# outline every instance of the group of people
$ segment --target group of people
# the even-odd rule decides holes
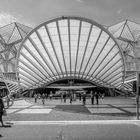
[[[96,104],[99,104],[99,93],[96,91],[93,92],[92,90],[90,93],[91,98],[91,102],[92,106],[94,103],[94,99],[96,99]]]
[[[93,92],[93,91],[90,92],[91,104],[94,105],[94,99],[96,99],[96,103],[98,106],[99,102],[99,93],[96,91]],[[84,106],[86,103],[86,96],[87,96],[85,92],[82,94],[83,104]]]
[[[67,96],[69,96],[69,101],[71,105],[73,101],[76,101],[76,94],[74,94],[70,91],[69,95],[66,94],[68,93],[65,92],[61,93],[61,102],[65,101],[63,102],[65,103],[66,102]]]
[[[35,102],[36,104],[38,99],[42,99],[42,104],[45,104],[45,99],[49,99],[47,98],[49,97],[51,101],[53,96],[52,91],[48,97],[48,94],[43,93],[42,96],[40,93],[36,94],[35,92],[34,96]]]
[[[61,93],[60,98],[61,98],[61,102],[64,102],[65,104],[67,97],[68,96],[70,100],[70,104],[72,104],[73,101],[76,101],[76,93],[73,93],[72,91],[68,94],[65,92]],[[53,96],[52,92],[51,91],[49,95],[44,93],[42,95],[40,94],[34,94],[34,96],[35,102],[36,104],[38,99],[42,99],[42,104],[45,104],[45,99],[47,100],[49,97],[51,101]],[[90,91],[90,95],[91,103],[92,105],[97,104],[99,104],[99,95],[98,91],[92,91],[94,90]],[[79,93],[79,99],[81,102],[81,98],[84,106],[86,103],[87,95],[85,91],[81,93]]]

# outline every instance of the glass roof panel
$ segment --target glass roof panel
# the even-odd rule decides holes
[[[28,79],[30,78],[23,75],[20,73],[19,76],[30,84],[33,85],[36,83],[30,79]]]
[[[60,39],[61,37],[63,51],[65,60],[67,71],[70,71],[70,60],[69,45],[69,40],[68,25],[68,21],[66,20],[61,20],[63,21],[58,21],[58,24],[59,28],[58,26],[60,33]]]
[[[116,31],[121,31],[124,26],[124,24],[127,22],[125,20],[121,22],[111,26],[110,28],[109,26],[109,30],[114,36],[114,33],[118,32]]]
[[[39,65],[37,61],[33,62],[32,60],[35,58],[31,57],[26,57],[26,58],[23,56],[21,56],[21,60],[23,57],[23,62],[33,67],[35,67],[33,68],[41,72],[42,75],[44,72],[45,72],[41,66]],[[29,66],[29,68],[30,68],[30,67]]]
[[[121,34],[121,37],[126,38],[126,39],[134,41],[134,38],[127,24],[126,24]]]
[[[25,70],[20,69],[20,74],[24,75],[24,76],[28,77],[34,81],[35,82],[37,82],[39,80],[35,77],[37,76],[32,76],[31,74],[24,71]]]
[[[110,76],[110,74],[114,74],[114,72],[119,70],[119,67],[121,62],[120,60],[117,64],[119,65],[117,66],[113,66],[107,71],[106,72],[102,77],[103,78]],[[121,68],[121,70],[122,70],[122,69]]]
[[[50,24],[48,26],[48,27],[50,34],[54,47],[55,53],[56,51],[57,59],[59,60],[57,60],[59,64],[59,67],[63,70],[61,71],[65,72],[65,68],[63,60],[63,55],[62,50],[61,48],[60,50],[61,46],[59,35],[58,30],[56,23],[57,22],[52,23],[54,24],[52,28],[52,26],[49,26]]]
[[[70,20],[70,37],[71,41],[70,39],[71,45],[71,56],[73,61],[72,66],[72,71],[75,71],[76,60],[77,50],[78,41],[80,26],[80,21],[76,20]]]
[[[135,40],[139,40],[138,39],[140,36],[140,24],[134,23],[136,22],[128,21],[127,24],[128,26],[131,31],[131,32],[133,35],[135,39]]]
[[[25,61],[20,61],[23,63],[24,62],[26,65],[24,68],[30,69],[32,71],[36,71],[36,73],[37,73],[41,76],[39,77],[46,78],[43,74],[43,72],[41,68],[30,62],[25,58],[21,55],[20,59]],[[19,66],[20,66],[20,65],[19,64]]]
[[[18,29],[16,28],[15,27],[11,36],[8,41],[8,43],[12,43],[16,41],[19,41],[21,38],[22,40],[22,38],[20,34]]]
[[[119,78],[122,77],[123,73],[118,73],[120,74],[116,74],[113,78],[111,77],[108,81],[110,84],[113,80],[114,81]],[[121,78],[121,80],[122,80],[122,79]]]
[[[120,82],[122,82],[122,78],[120,78],[122,77],[118,78],[114,81],[110,83],[114,85],[114,86]]]
[[[98,74],[99,78],[101,76],[108,71],[108,67],[111,68],[114,64],[119,63],[117,62],[122,60],[118,59],[119,58],[119,54],[117,52],[116,55],[112,57],[110,56],[110,59],[107,59],[109,56],[108,54],[108,57],[106,59],[106,60],[103,64],[98,71],[99,72],[95,75],[97,76]],[[114,59],[111,59],[112,58]],[[115,60],[115,58],[116,58],[116,59]]]
[[[48,64],[51,68],[52,73],[53,72],[56,72],[55,68],[52,62],[52,60],[49,53],[47,48],[44,42],[47,38],[48,39],[46,35],[47,35],[46,31],[44,26],[42,27],[37,30],[39,39],[41,42],[40,49],[42,53],[46,60],[46,64],[47,62]]]
[[[35,34],[37,33],[33,33],[31,36],[31,39],[34,41],[35,45],[33,46],[37,45],[36,46],[40,48],[41,49],[36,49],[33,51],[35,56],[37,56],[37,57],[41,62],[42,64],[49,73],[51,73],[51,72],[48,66],[45,61],[46,59],[45,60],[43,53],[45,52],[42,52],[41,48],[44,48],[42,46],[40,41],[39,40],[37,35]],[[45,49],[43,49],[43,50],[44,50]]]
[[[42,38],[42,39],[45,45],[45,46],[47,53],[46,55],[49,55],[47,57],[47,61],[49,56],[50,61],[48,62],[52,63],[52,64],[54,67],[56,71],[60,72],[60,70],[57,60],[53,47],[50,40],[50,37],[47,32],[45,37],[44,35]]]
[[[83,62],[82,62],[85,56],[86,46],[88,40],[88,36],[89,38],[90,34],[89,35],[90,31],[91,27],[90,29],[91,25],[91,24],[84,22],[82,22],[81,31],[80,36],[79,49],[77,63],[78,63],[77,67],[77,71],[81,71],[81,67],[83,64]]]

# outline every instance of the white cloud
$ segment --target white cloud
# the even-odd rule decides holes
[[[25,21],[23,17],[24,16],[17,14],[19,15],[15,15],[17,16],[15,17],[9,13],[5,12],[0,12],[0,27],[2,27],[6,25],[14,22],[18,22],[25,25],[31,27],[35,27],[33,26],[34,24],[33,23]]]
[[[9,24],[13,22],[16,22],[17,20],[15,17],[10,14],[5,12],[1,12],[0,15],[0,27],[4,26],[5,25]]]
[[[117,12],[117,14],[121,14],[122,10],[120,8]]]
[[[83,3],[83,0],[77,0],[77,2],[82,3]]]

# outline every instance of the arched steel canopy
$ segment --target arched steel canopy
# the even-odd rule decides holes
[[[40,25],[31,31],[23,41],[20,47],[17,59],[18,74],[20,81],[21,85],[28,88],[35,88],[43,85],[48,84],[61,79],[66,78],[80,79],[92,82],[102,86],[106,86],[117,87],[121,86],[123,82],[124,73],[125,69],[123,55],[120,48],[117,43],[113,37],[104,27],[93,21],[88,19],[77,17],[60,17],[46,22]]]

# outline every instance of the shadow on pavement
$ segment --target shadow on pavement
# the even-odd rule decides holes
[[[9,125],[3,125],[5,126],[0,126],[1,127],[7,128],[11,128],[13,126]]]
[[[136,113],[92,113],[92,115],[106,116],[110,116],[123,117],[132,117],[136,116]]]
[[[82,105],[57,105],[54,109],[62,111],[65,111],[75,113],[89,114],[91,114],[89,110],[87,109],[88,108]]]

